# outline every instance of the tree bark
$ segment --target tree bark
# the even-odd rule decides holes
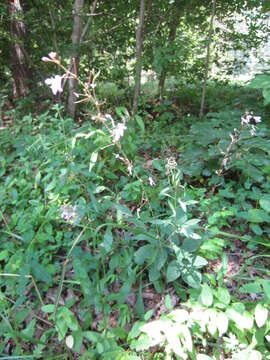
[[[83,8],[84,4],[84,0],[75,0],[73,9],[74,15],[74,21],[72,33],[72,52],[71,61],[72,63],[71,72],[77,76],[78,76],[79,66],[79,57],[80,59],[79,50],[80,40],[82,32],[82,23],[81,12]],[[78,80],[74,77],[70,77],[68,82],[69,86],[68,105],[68,112],[73,119],[76,115],[76,97],[75,93],[77,92],[78,84]]]
[[[207,54],[205,66],[205,71],[204,78],[202,95],[200,111],[199,117],[201,118],[203,115],[205,103],[206,89],[207,82],[209,69],[210,59],[210,51],[212,39],[213,30],[215,13],[216,0],[212,0],[212,12],[210,25],[209,32],[207,48]]]
[[[181,17],[181,0],[177,0],[175,4],[176,8],[171,22],[169,26],[169,34],[167,43],[168,45],[172,44],[175,39],[177,31],[177,29],[179,25]],[[160,74],[159,83],[159,92],[160,100],[163,100],[163,96],[165,83],[167,72],[165,68],[163,67]]]
[[[13,80],[13,94],[14,98],[22,98],[27,96],[29,92],[29,86],[26,81],[29,80],[30,76],[27,60],[26,52],[23,45],[26,35],[26,30],[25,25],[22,19],[23,10],[21,5],[20,0],[10,0],[9,3],[10,27],[10,32],[12,44],[11,45],[11,50],[12,60],[11,69]]]
[[[133,116],[135,116],[137,112],[138,108],[138,101],[140,93],[141,87],[141,83],[142,61],[142,55],[143,33],[144,20],[145,6],[145,0],[140,0],[140,8],[139,23],[136,34],[136,66],[135,85],[133,101]]]

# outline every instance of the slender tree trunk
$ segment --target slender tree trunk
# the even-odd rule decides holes
[[[86,35],[90,25],[93,18],[93,16],[89,16],[88,20],[84,27],[84,28],[80,37],[80,39],[79,43],[81,44],[83,42],[85,35]],[[96,9],[97,3],[98,0],[94,0],[94,2],[92,8],[91,14],[94,14]],[[65,78],[63,84],[63,88],[64,88],[66,84],[67,78]],[[72,63],[68,70],[71,72],[73,67],[73,65]]]
[[[168,45],[172,44],[175,39],[177,31],[177,29],[179,25],[181,17],[181,0],[177,0],[175,4],[176,8],[171,22],[169,26],[169,35],[167,43]],[[163,100],[163,96],[165,83],[167,72],[165,68],[163,67],[160,74],[159,83],[159,92],[160,100]]]
[[[211,20],[210,24],[208,41],[207,48],[207,54],[205,66],[205,71],[204,78],[202,95],[200,111],[199,117],[201,118],[203,116],[205,101],[206,92],[206,88],[208,76],[210,60],[210,53],[212,38],[214,22],[215,12],[216,0],[212,0],[212,11]]]
[[[23,12],[20,0],[10,0],[9,3],[10,27],[10,32],[12,44],[11,45],[11,50],[12,60],[11,69],[13,80],[13,94],[14,98],[19,98],[28,96],[29,91],[29,87],[26,80],[29,80],[29,70],[28,68],[26,52],[23,45],[26,35],[26,30],[24,22],[22,20],[22,16]]]
[[[138,101],[140,93],[141,85],[142,60],[142,55],[143,33],[144,20],[145,6],[145,0],[140,0],[140,8],[139,23],[136,34],[136,66],[135,85],[133,101],[133,116],[135,116],[137,112],[138,106]]]
[[[84,4],[84,0],[75,0],[73,9],[74,15],[74,21],[72,35],[72,54],[71,59],[72,63],[71,72],[78,75],[79,65],[79,50],[80,40],[82,32],[82,23],[81,12],[83,8]],[[76,112],[76,98],[75,94],[77,91],[78,85],[78,81],[74,77],[70,77],[68,82],[69,86],[68,105],[68,112],[72,118],[75,118]]]

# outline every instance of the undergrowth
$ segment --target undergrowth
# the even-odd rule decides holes
[[[142,102],[139,115],[134,122],[124,106],[116,106],[111,114],[106,114],[102,123],[88,118],[80,126],[64,115],[61,106],[55,105],[41,114],[17,115],[12,125],[1,129],[0,179],[1,219],[0,237],[1,291],[0,353],[6,358],[75,359],[269,359],[269,323],[268,314],[270,298],[269,241],[270,197],[269,192],[270,160],[269,130],[265,113],[254,107],[258,93],[248,101],[240,88],[226,96],[218,89],[209,99],[210,112],[201,121],[196,117],[193,89],[185,88],[186,99],[181,96],[184,107],[173,98],[162,103],[149,98]],[[253,118],[262,114],[262,123],[253,125],[244,123],[241,119]],[[220,92],[220,105],[214,101]],[[245,114],[246,110],[253,110],[255,115]],[[233,98],[236,106],[227,107]]]

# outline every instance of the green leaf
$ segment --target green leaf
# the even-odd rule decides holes
[[[161,275],[160,271],[157,267],[157,263],[156,262],[150,266],[149,271],[149,280],[152,282],[154,282],[159,279]]]
[[[207,307],[210,307],[212,305],[213,301],[213,293],[211,288],[206,284],[204,284],[201,293],[201,300],[203,305]]]
[[[14,318],[14,320],[17,326],[21,324],[29,314],[30,310],[28,309],[23,309],[16,313],[16,314]]]
[[[165,297],[165,305],[168,310],[172,310],[173,308],[172,301],[171,303],[171,298],[169,294],[168,293]]]
[[[268,317],[268,311],[263,305],[259,303],[256,307],[255,310],[255,319],[256,323],[259,328],[263,326],[266,322]]]
[[[136,304],[136,314],[141,318],[143,318],[145,311],[143,299],[142,294],[142,277],[140,277],[140,283],[137,295]]]
[[[163,172],[164,170],[160,161],[156,159],[154,159],[152,163],[153,167],[154,168],[159,171]]]
[[[54,179],[51,183],[47,185],[44,191],[47,192],[48,192],[54,189],[56,185],[56,180]]]
[[[50,304],[42,306],[41,310],[46,313],[53,313],[55,308],[55,305],[53,304]]]
[[[264,198],[260,199],[259,201],[260,205],[265,211],[269,213],[270,211],[270,196],[268,195],[269,196],[264,195]]]
[[[270,282],[266,280],[262,280],[261,283],[263,287],[264,293],[268,299],[269,302],[270,300]]]
[[[4,260],[5,261],[9,260],[8,259],[8,257],[9,253],[8,250],[4,250],[0,252],[0,261]]]
[[[197,256],[193,265],[195,266],[193,267],[200,268],[201,268],[207,265],[208,263],[208,261],[204,258],[200,256]]]
[[[92,170],[92,169],[96,163],[96,162],[98,158],[98,152],[93,152],[91,155],[89,166],[89,172],[93,171]]]
[[[253,232],[257,235],[259,236],[263,234],[263,230],[261,228],[258,224],[250,224],[250,227]]]
[[[136,115],[135,118],[137,123],[141,130],[143,135],[144,135],[145,132],[145,128],[144,123],[142,119],[139,115]]]
[[[264,211],[260,209],[250,209],[247,214],[246,220],[250,222],[257,223],[269,222],[270,220],[270,216]]]
[[[258,293],[262,292],[262,290],[260,284],[257,282],[250,282],[240,287],[239,291],[242,293],[248,293],[246,294],[254,293]]]
[[[167,282],[171,282],[175,280],[180,277],[181,273],[181,271],[178,262],[175,260],[174,260],[170,262],[168,266],[166,275],[167,281]]]
[[[201,284],[202,276],[200,272],[193,270],[195,271],[193,271],[187,275],[182,275],[183,280],[190,286],[193,288],[198,289],[199,289]]]
[[[231,299],[230,294],[228,290],[229,289],[219,287],[216,293],[216,296],[220,302],[226,305],[229,305]]]
[[[40,171],[38,171],[35,177],[35,188],[37,188],[39,184],[41,179],[41,175]]]
[[[31,265],[31,267],[32,273],[35,279],[35,280],[42,281],[48,284],[49,284],[52,282],[52,278],[50,273],[49,272],[46,267],[36,261],[33,261]]]
[[[136,251],[134,255],[135,257],[135,262],[140,265],[142,265],[145,261],[153,256],[154,247],[153,246],[148,244],[141,247]]]
[[[104,247],[107,253],[111,251],[112,247],[113,239],[112,232],[110,227],[108,227],[104,235],[104,242],[103,240]]]
[[[22,336],[22,338],[26,337],[26,339],[30,339],[33,338],[35,331],[36,320],[34,319],[32,319],[25,329],[24,329],[20,332]]]
[[[270,76],[268,75],[263,74],[261,75],[257,75],[253,78],[249,84],[249,87],[255,89],[261,89],[265,88],[270,87]]]

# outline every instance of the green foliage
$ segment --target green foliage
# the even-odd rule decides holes
[[[253,89],[261,89],[262,91],[262,95],[264,99],[264,104],[265,106],[270,104],[270,76],[267,74],[260,74],[262,75],[258,75],[250,82],[249,87]]]

